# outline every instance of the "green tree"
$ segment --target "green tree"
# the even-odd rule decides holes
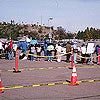
[[[57,27],[56,35],[57,34],[58,35],[58,39],[61,40],[62,39],[66,39],[67,37],[67,35],[64,29],[65,28],[59,27]]]

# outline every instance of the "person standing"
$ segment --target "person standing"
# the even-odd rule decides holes
[[[81,57],[82,55],[81,61],[82,65],[84,63],[86,58],[85,59],[86,53],[86,47],[84,43],[83,43],[81,47]]]
[[[70,62],[71,49],[71,46],[69,40],[66,45],[66,61],[69,62]]]
[[[45,40],[44,45],[44,56],[47,56],[47,42]]]
[[[35,48],[36,50],[37,57],[36,60],[38,61],[39,60],[40,62],[40,58],[42,50],[42,49],[40,45],[41,44],[37,44]]]
[[[34,61],[34,57],[35,49],[34,45],[31,45],[30,48],[30,52],[31,56],[30,57],[30,61]]]
[[[78,51],[77,42],[75,41],[73,46],[72,47],[74,59],[74,63],[77,63],[77,55]]]
[[[95,52],[97,57],[96,58],[96,62],[98,65],[98,60],[99,50],[100,46],[97,44],[95,48]]]
[[[54,49],[54,47],[52,43],[49,43],[47,47],[47,54],[48,58],[47,59],[48,61],[52,61],[52,52]]]
[[[14,60],[14,53],[12,47],[11,49],[9,42],[8,45],[7,49],[8,55],[8,60]]]
[[[22,60],[26,60],[27,59],[26,52],[28,48],[27,43],[28,42],[24,41],[21,43],[22,53]]]
[[[62,48],[60,44],[61,43],[58,43],[58,47],[57,45],[55,49],[57,50],[57,62],[61,62],[61,54]]]
[[[26,53],[27,49],[27,45],[26,41],[21,43],[22,52],[25,53]]]

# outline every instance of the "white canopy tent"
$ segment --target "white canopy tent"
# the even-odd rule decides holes
[[[25,36],[23,37],[18,41],[23,42],[24,41],[29,42],[32,40]]]

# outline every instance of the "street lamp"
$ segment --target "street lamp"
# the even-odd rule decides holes
[[[49,34],[50,44],[51,42],[52,36],[52,32],[50,24],[49,26],[50,28]],[[53,20],[53,18],[49,18],[48,21],[48,25],[49,23],[49,21]]]

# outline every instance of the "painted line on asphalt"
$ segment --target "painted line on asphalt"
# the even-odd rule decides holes
[[[25,71],[38,70],[50,70],[55,69],[59,68],[57,69],[66,68],[73,68],[70,66],[55,66],[57,67],[52,67],[44,68],[46,67],[34,68],[27,68],[19,69],[19,71]],[[76,66],[76,68],[100,68],[100,66]],[[15,70],[0,70],[0,72],[13,72]]]
[[[41,87],[44,86],[50,86],[63,85],[67,85],[71,83],[66,81],[65,82],[61,82],[49,83],[36,84],[23,86],[7,86],[0,88],[0,89],[5,90],[14,89],[27,88]],[[82,80],[77,82],[78,84],[85,83],[99,82],[100,82],[100,80]]]

